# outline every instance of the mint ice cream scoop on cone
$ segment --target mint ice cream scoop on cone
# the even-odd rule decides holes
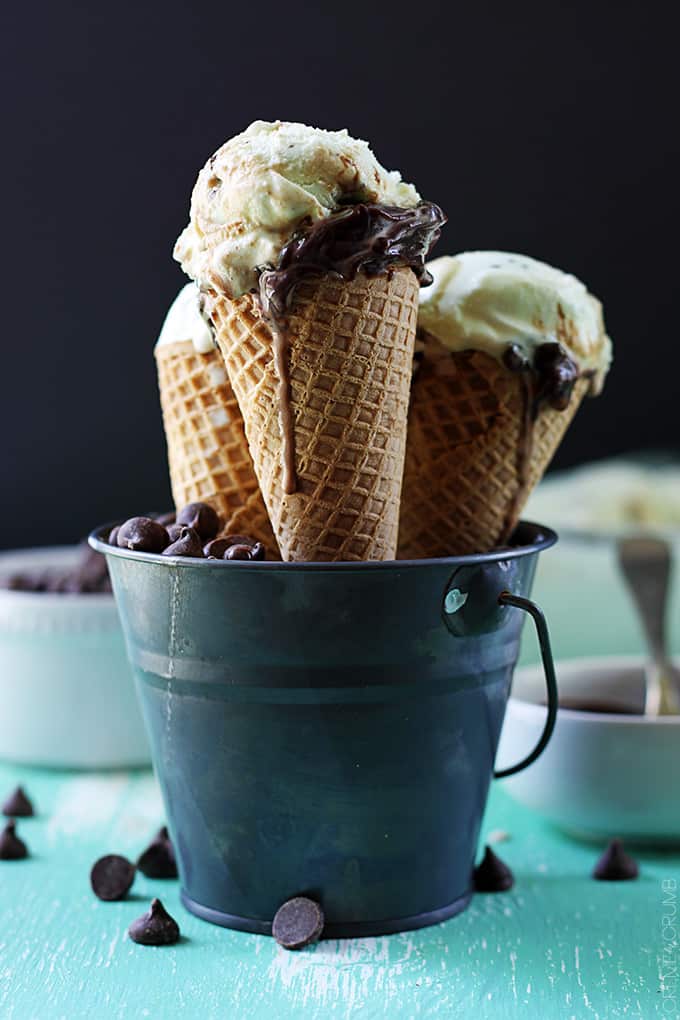
[[[586,393],[599,394],[611,362],[611,342],[604,329],[601,305],[575,277],[523,255],[490,251],[445,256],[427,264],[435,282],[422,293],[418,319],[419,353],[412,389],[399,530],[399,558],[410,559],[484,552],[506,541],[516,525],[529,494],[541,478]]]
[[[346,131],[328,132],[298,124],[258,122],[220,148],[200,172],[192,198],[190,223],[177,242],[175,255],[202,291],[229,378],[240,407],[255,472],[284,561],[391,559],[395,557],[419,285],[429,279],[423,266],[446,218],[437,206],[422,201],[414,187],[380,165],[365,142],[352,139]]]

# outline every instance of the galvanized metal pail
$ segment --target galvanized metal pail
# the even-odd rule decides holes
[[[452,916],[468,905],[477,841],[520,638],[524,608],[535,618],[544,654],[550,709],[540,745],[511,772],[533,761],[548,740],[557,708],[554,674],[543,616],[529,599],[538,553],[557,541],[550,529],[522,522],[508,548],[483,555],[417,561],[295,564],[209,561],[135,553],[105,544],[108,526],[93,533],[90,543],[107,558],[176,851],[185,906],[206,920],[247,931],[269,933],[275,911],[287,898],[305,893],[323,904],[329,937],[390,933],[424,926]]]

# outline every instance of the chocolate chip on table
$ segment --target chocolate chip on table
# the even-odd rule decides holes
[[[142,853],[137,862],[137,869],[148,878],[170,879],[178,877],[177,865],[173,846],[166,827],[164,825],[159,831],[149,845]]]
[[[16,834],[16,824],[14,820],[10,820],[7,824],[4,829],[0,834],[0,860],[17,860],[24,859],[29,856],[27,845]]]
[[[125,857],[115,854],[111,854],[102,857],[96,861],[91,870],[90,881],[93,891],[100,900],[109,901],[117,901],[123,899],[127,894],[133,883],[135,875],[135,866]]]
[[[272,934],[276,941],[284,948],[291,950],[298,950],[318,940],[322,933],[325,922],[324,914],[319,904],[307,897],[299,896],[286,901],[277,911],[272,923]]]
[[[188,504],[177,513],[177,523],[193,528],[197,532],[204,543],[212,539],[218,534],[220,527],[219,517],[213,507],[206,503],[197,502]]]
[[[473,880],[475,891],[492,893],[508,891],[514,884],[514,876],[510,868],[486,845],[484,857],[478,866],[474,869]]]
[[[198,534],[193,528],[183,526],[178,538],[169,545],[163,552],[162,556],[196,557],[203,558],[203,548],[201,540]]]
[[[161,553],[168,545],[170,541],[167,530],[160,524],[150,518],[142,517],[134,517],[123,523],[120,527],[117,538],[117,543],[119,547],[136,551],[154,553]]]
[[[34,816],[34,808],[32,803],[21,786],[17,786],[12,792],[5,801],[2,806],[2,813],[7,816],[12,817],[30,817]]]
[[[604,881],[622,881],[636,879],[639,874],[639,868],[635,859],[625,852],[621,840],[615,838],[609,844],[597,862],[592,873],[593,878]]]
[[[150,910],[138,918],[129,926],[128,933],[131,939],[138,944],[152,946],[170,945],[176,943],[181,935],[178,924],[167,912],[158,898],[154,898],[151,903]]]

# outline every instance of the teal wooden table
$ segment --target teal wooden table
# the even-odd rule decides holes
[[[384,937],[322,942],[300,953],[285,952],[270,938],[227,931],[193,918],[180,906],[178,883],[137,877],[131,896],[122,903],[100,903],[89,890],[88,871],[97,856],[116,851],[135,857],[163,819],[156,781],[149,772],[105,774],[58,773],[1,766],[0,795],[22,782],[36,802],[40,816],[18,823],[33,856],[27,861],[0,862],[0,1017],[4,1020],[56,1020],[196,1017],[235,1020],[286,1020],[294,1018],[497,1018],[501,1020],[680,1017],[680,985],[673,972],[680,962],[680,911],[676,915],[680,862],[678,854],[639,854],[641,878],[627,883],[598,883],[588,877],[599,849],[569,840],[512,802],[497,783],[489,804],[483,833],[504,830],[510,837],[495,848],[515,871],[516,886],[509,894],[477,896],[467,912],[443,924],[417,932]],[[172,948],[145,948],[127,939],[127,926],[157,894],[179,922],[184,939]]]

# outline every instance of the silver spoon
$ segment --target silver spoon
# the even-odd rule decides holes
[[[647,643],[649,658],[645,671],[646,690],[644,711],[646,715],[669,715],[680,714],[680,673],[671,662],[667,650],[665,628],[666,609],[672,562],[671,545],[662,539],[648,536],[631,536],[617,541],[618,562],[637,608]]]

